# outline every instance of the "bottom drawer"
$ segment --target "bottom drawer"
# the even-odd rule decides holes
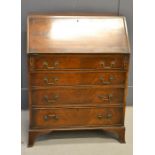
[[[118,125],[122,125],[123,123],[123,108],[118,107],[108,108],[109,107],[104,108],[84,107],[72,108],[74,107],[70,108],[63,108],[37,109],[32,109],[32,115],[31,128],[59,128],[72,127],[76,127],[103,126]]]

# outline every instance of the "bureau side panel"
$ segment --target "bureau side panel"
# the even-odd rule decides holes
[[[32,66],[33,62],[33,60],[31,56],[31,54],[27,54],[27,58],[28,72],[28,97],[29,105],[28,103],[29,107],[29,128],[30,128],[32,120],[32,87],[31,82],[32,84],[31,79],[31,77],[30,70]]]
[[[126,99],[128,94],[128,79],[129,69],[130,55],[131,54],[126,54],[124,61],[124,63],[126,67],[126,73],[125,80],[126,78],[125,83],[124,96],[124,103],[123,107],[124,107],[123,113],[123,117],[125,120],[126,103]]]

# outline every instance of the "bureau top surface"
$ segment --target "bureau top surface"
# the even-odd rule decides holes
[[[27,53],[129,53],[130,51],[128,37],[126,22],[125,18],[121,16],[86,16],[54,15],[29,15],[27,19]]]

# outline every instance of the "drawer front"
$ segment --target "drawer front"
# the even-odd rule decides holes
[[[30,70],[33,71],[45,70],[47,71],[65,69],[103,69],[107,70],[111,69],[118,70],[125,70],[127,69],[128,57],[127,55],[86,55],[70,55],[58,54],[52,55],[48,54],[44,55],[43,54],[39,54],[37,55],[31,55],[30,60]]]
[[[71,72],[67,71],[67,72],[41,73],[31,73],[31,84],[33,87],[37,87],[41,86],[48,87],[55,85],[113,85],[118,84],[122,85],[125,84],[125,77],[126,73],[124,72],[83,72]]]
[[[123,122],[123,109],[121,108],[90,108],[84,107],[86,108],[69,108],[41,109],[33,109],[31,127],[34,128],[53,128],[74,127],[78,127],[83,126],[81,127],[90,126],[100,126],[121,125]]]
[[[37,90],[37,89],[32,91],[32,106],[54,106],[71,105],[75,105],[75,106],[80,104],[83,105],[97,105],[95,104],[102,105],[106,104],[109,105],[120,105],[123,103],[124,95],[124,89],[122,88],[96,88],[94,87],[90,88],[85,88],[87,87],[82,88],[74,87],[76,88],[68,87],[55,88],[57,87],[49,89],[43,89]]]

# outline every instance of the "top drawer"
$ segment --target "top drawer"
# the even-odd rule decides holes
[[[42,54],[39,54],[35,55],[30,55],[30,70],[33,71],[45,71],[62,70],[66,70],[91,69],[111,70],[126,70],[128,67],[128,55],[124,55],[110,54],[112,55],[106,54],[100,54],[96,55],[90,54],[91,55],[83,54]]]

